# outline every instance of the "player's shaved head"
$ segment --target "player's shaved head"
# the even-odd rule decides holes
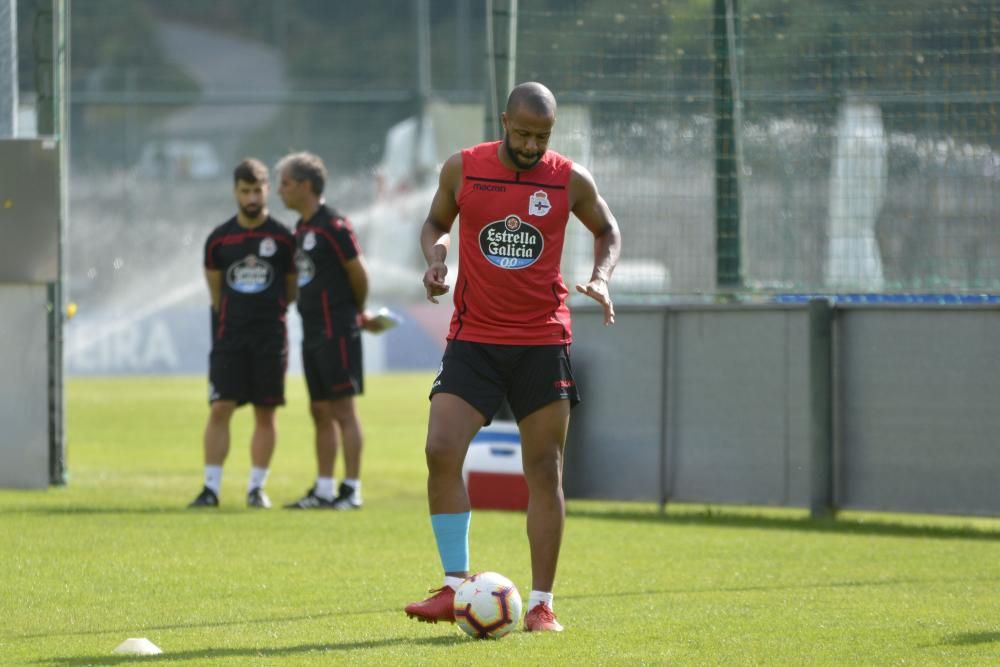
[[[511,116],[518,109],[522,107],[534,114],[542,116],[550,116],[554,118],[556,113],[556,101],[552,92],[543,84],[536,82],[525,82],[514,87],[507,100],[506,113]]]

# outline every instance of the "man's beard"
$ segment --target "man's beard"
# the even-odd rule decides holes
[[[545,152],[543,150],[527,162],[512,149],[509,139],[509,135],[505,135],[504,140],[504,147],[509,159],[513,162],[516,167],[523,170],[528,170],[535,166],[540,160]]]
[[[264,207],[261,205],[250,204],[252,205],[240,206],[239,209],[242,214],[248,218],[255,219],[261,216]]]

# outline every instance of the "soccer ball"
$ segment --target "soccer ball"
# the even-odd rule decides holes
[[[515,628],[520,618],[522,609],[522,600],[516,587],[509,579],[495,572],[482,572],[468,577],[457,588],[454,599],[454,612],[457,624],[464,632],[477,639],[491,638],[496,639],[504,636]]]

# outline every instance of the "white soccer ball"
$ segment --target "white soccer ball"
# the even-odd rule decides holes
[[[520,619],[522,608],[522,601],[516,586],[507,578],[495,572],[482,572],[468,577],[457,588],[454,600],[454,611],[457,624],[465,632],[476,639],[497,638],[505,636],[515,628]]]

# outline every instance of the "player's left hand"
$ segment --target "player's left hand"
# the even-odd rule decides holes
[[[359,324],[362,329],[374,333],[380,333],[385,328],[377,317],[369,309],[359,313]]]
[[[615,320],[614,307],[609,293],[607,281],[597,278],[586,284],[576,284],[577,291],[588,296],[602,305],[604,309],[604,322],[606,326],[614,324]]]

